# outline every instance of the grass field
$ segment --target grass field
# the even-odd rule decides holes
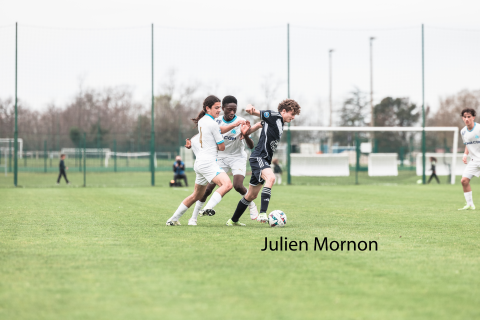
[[[199,227],[186,226],[191,209],[181,221],[185,225],[166,228],[165,223],[182,199],[191,192],[192,188],[16,188],[0,188],[0,319],[320,319],[480,319],[480,219],[477,211],[459,212],[464,200],[460,186],[437,185],[423,186],[275,186],[270,209],[283,209],[288,217],[288,226],[279,230],[248,220],[248,212],[242,219],[248,227],[224,227],[240,197],[234,192],[228,194],[218,206],[217,215],[199,220]],[[314,237],[330,240],[377,241],[379,251],[313,251]],[[308,251],[263,251],[265,238],[276,241],[281,236],[290,240],[306,240],[310,246]]]

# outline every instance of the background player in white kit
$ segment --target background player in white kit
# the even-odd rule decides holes
[[[192,119],[198,128],[200,148],[195,161],[194,168],[196,175],[195,188],[193,194],[183,200],[172,217],[168,219],[166,225],[171,226],[180,225],[179,220],[181,216],[185,213],[187,209],[204,195],[207,184],[213,181],[219,188],[212,197],[207,206],[211,205],[212,207],[219,203],[224,195],[233,188],[232,184],[228,176],[219,166],[216,161],[218,150],[225,151],[225,144],[218,125],[214,119],[219,116],[221,106],[220,99],[212,95],[206,98],[203,103],[203,109],[195,119]]]
[[[225,143],[225,150],[218,152],[217,161],[221,168],[226,172],[232,171],[233,177],[233,186],[240,195],[245,196],[247,190],[243,184],[246,172],[247,156],[245,149],[245,142],[251,150],[254,146],[253,140],[249,137],[245,135],[249,128],[249,125],[241,125],[247,122],[245,119],[236,115],[237,107],[237,99],[232,96],[225,96],[222,102],[222,108],[224,115],[215,120],[219,124]],[[197,201],[195,207],[192,217],[189,221],[188,225],[197,225],[197,217],[205,215],[210,216],[215,214],[213,207],[210,210],[208,202],[205,210],[201,210],[206,200],[215,188],[215,184],[210,183],[207,188],[203,198]],[[198,148],[198,136],[194,136],[191,141],[187,141],[186,147],[191,148],[196,155]],[[251,219],[256,219],[258,215],[258,210],[253,200],[249,206]]]
[[[463,162],[467,165],[463,173],[461,181],[463,188],[464,194],[467,204],[459,210],[475,210],[470,182],[473,176],[480,177],[480,128],[475,121],[476,111],[468,108],[461,111],[462,118],[466,126],[461,130],[461,134],[463,142],[466,145],[463,157]],[[470,155],[471,160],[468,163],[467,156]]]

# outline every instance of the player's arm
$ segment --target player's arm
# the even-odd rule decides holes
[[[212,122],[208,127],[211,133],[214,137],[214,139],[217,145],[217,149],[220,151],[224,151],[225,149],[225,145],[222,134],[221,135],[221,130],[217,123],[216,122]]]
[[[249,104],[248,104],[245,111],[249,114],[252,115],[259,117],[260,117],[260,111],[256,109],[253,105]]]
[[[467,157],[469,153],[468,149],[469,148],[465,147],[464,156],[463,154],[463,159],[462,159],[465,164],[467,164]]]
[[[220,127],[220,133],[223,134],[230,131],[231,130],[238,126],[246,124],[244,120],[239,120],[235,122],[226,126],[224,126]]]
[[[253,149],[254,147],[254,143],[247,133],[251,127],[249,121],[246,121],[246,124],[241,127],[241,130],[242,136],[245,140],[249,149]]]
[[[250,135],[258,130],[263,127],[261,122],[256,123],[253,127],[252,125],[244,135],[245,136],[250,136]]]
[[[199,134],[195,135],[191,138],[187,138],[186,141],[185,148],[190,149],[191,149],[191,143],[192,145],[191,141],[194,137],[198,135]]]

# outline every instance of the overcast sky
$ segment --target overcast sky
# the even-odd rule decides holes
[[[19,22],[19,96],[32,108],[44,108],[49,102],[61,105],[70,99],[78,86],[79,78],[83,78],[85,85],[96,87],[126,84],[132,87],[138,100],[148,101],[150,74],[150,23],[155,24],[155,92],[159,92],[168,70],[175,69],[178,83],[201,83],[201,94],[214,93],[221,97],[227,94],[237,95],[241,105],[251,101],[262,104],[265,98],[261,87],[267,77],[279,87],[276,100],[286,98],[286,23],[291,24],[291,95],[323,122],[328,116],[328,50],[333,48],[333,92],[334,108],[338,109],[348,93],[356,87],[366,92],[370,91],[369,58],[369,37],[374,36],[374,99],[377,103],[384,96],[409,97],[414,103],[421,104],[421,23],[426,27],[426,103],[436,109],[440,97],[455,93],[463,89],[480,89],[478,58],[480,54],[480,1],[250,1],[143,1],[16,1],[2,0],[0,6],[0,99],[13,95],[14,23]]]

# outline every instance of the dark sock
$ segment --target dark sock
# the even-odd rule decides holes
[[[232,219],[233,222],[238,222],[240,218],[243,214],[251,202],[248,201],[244,198],[242,198],[239,202],[235,211],[231,219]]]
[[[261,208],[260,213],[266,213],[268,209],[269,202],[271,197],[271,188],[263,187],[261,195]]]

